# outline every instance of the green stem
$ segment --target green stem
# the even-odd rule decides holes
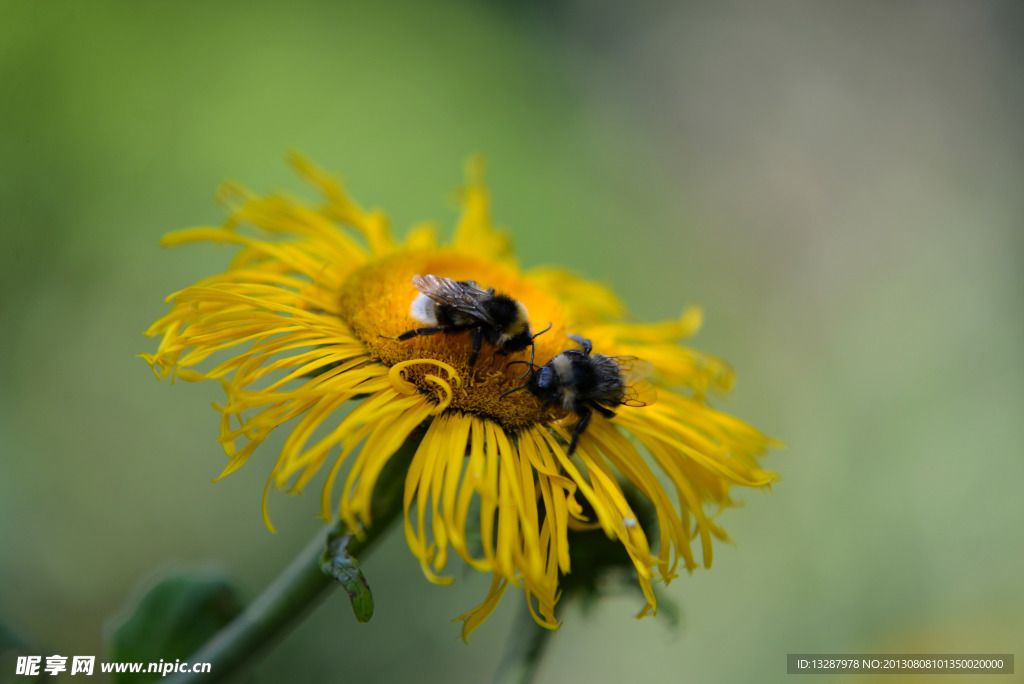
[[[531,684],[534,680],[542,658],[553,632],[537,624],[525,602],[521,603],[507,643],[492,684]]]
[[[349,532],[340,520],[334,527],[321,530],[283,572],[238,616],[188,659],[190,663],[211,663],[210,673],[182,673],[165,680],[167,684],[211,683],[223,680],[237,674],[242,668],[269,652],[269,644],[286,636],[306,613],[340,584],[321,570],[321,558],[326,548],[328,535]],[[351,557],[361,558],[391,525],[401,512],[405,476],[420,439],[411,437],[392,457],[381,473],[375,487],[372,508],[372,526],[366,529],[365,538],[352,537],[346,548]]]

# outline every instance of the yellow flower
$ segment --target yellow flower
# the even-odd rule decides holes
[[[509,584],[521,587],[538,624],[555,629],[560,575],[570,573],[569,531],[599,528],[628,552],[647,603],[640,616],[657,607],[651,581],[673,579],[680,558],[689,571],[698,566],[690,542],[699,537],[703,565],[711,566],[711,537],[727,538],[713,518],[730,503],[729,486],[765,487],[775,478],[754,460],[775,443],[740,420],[710,408],[705,394],[730,388],[733,373],[719,359],[678,345],[701,326],[700,310],[687,309],[678,320],[649,324],[625,322],[625,307],[609,289],[556,268],[520,269],[505,235],[493,228],[480,160],[470,161],[461,214],[450,246],[439,245],[431,225],[415,226],[404,241],[395,240],[382,213],[359,208],[336,180],[295,155],[291,164],[325,196],[319,207],[282,195],[257,196],[230,185],[221,192],[230,215],[223,227],[198,227],[166,235],[163,245],[207,241],[241,246],[229,269],[170,296],[171,310],[146,332],[163,337],[156,354],[144,356],[159,377],[221,381],[225,391],[219,440],[230,458],[221,478],[241,467],[275,427],[292,422],[263,494],[264,517],[269,486],[300,491],[320,469],[329,469],[320,501],[325,522],[336,513],[355,531],[369,525],[374,485],[385,464],[407,440],[422,437],[406,476],[404,528],[408,544],[429,580],[444,584],[449,548],[474,569],[494,574],[484,603],[462,616],[465,637],[491,613]],[[530,350],[494,357],[487,343],[471,369],[469,334],[427,334],[404,341],[389,339],[422,325],[410,316],[413,276],[427,274],[472,281],[509,295],[526,305],[534,331],[553,325],[535,340],[536,364],[543,365],[564,350],[577,348],[569,333],[592,339],[596,354],[636,356],[653,363],[658,402],[642,407],[621,406],[612,420],[595,414],[572,455],[566,454],[576,415],[541,401],[529,391],[507,392],[521,384],[524,367],[508,361],[530,359]],[[643,530],[619,483],[626,480],[652,505],[658,525]],[[338,478],[344,479],[336,510],[333,496]]]

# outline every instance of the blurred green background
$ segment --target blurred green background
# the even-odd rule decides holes
[[[497,222],[512,231],[524,266],[557,263],[612,285],[643,319],[671,318],[687,303],[704,304],[707,324],[693,344],[730,360],[740,373],[737,389],[723,407],[789,444],[766,462],[783,475],[772,496],[737,491],[747,505],[722,517],[736,544],[717,546],[714,569],[682,577],[667,590],[683,614],[677,630],[661,619],[633,620],[639,597],[617,594],[586,616],[570,607],[540,670],[539,681],[779,681],[789,652],[1012,652],[1024,642],[1024,530],[1020,484],[1024,477],[1024,244],[1024,51],[1024,11],[1018,2],[715,3],[441,2],[3,2],[0,8],[0,619],[39,646],[37,654],[103,654],[105,621],[154,570],[173,564],[219,563],[255,593],[304,545],[316,526],[318,485],[301,497],[271,496],[277,535],[266,532],[259,498],[276,451],[270,442],[239,473],[212,485],[225,460],[215,438],[219,386],[157,383],[137,353],[156,348],[141,332],[165,311],[164,296],[224,266],[233,251],[201,245],[162,251],[157,240],[172,229],[222,220],[212,192],[223,179],[237,178],[256,190],[304,190],[282,161],[294,147],[343,177],[361,203],[386,209],[398,230],[425,218],[450,228],[464,157],[478,151],[489,159]],[[358,626],[341,596],[334,596],[257,667],[258,680],[481,682],[491,675],[521,597],[512,593],[466,647],[451,619],[481,600],[488,578],[462,572],[454,588],[427,584],[398,533],[363,563],[378,601],[374,621]]]

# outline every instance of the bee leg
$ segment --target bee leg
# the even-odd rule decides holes
[[[567,335],[576,342],[582,347],[583,351],[583,356],[589,356],[591,352],[592,348],[592,344],[590,340],[573,334]]]
[[[600,413],[604,417],[608,419],[612,418],[616,415],[614,411],[595,403],[596,404],[592,404],[593,409]]]
[[[452,326],[432,326],[430,327],[423,327],[410,330],[403,333],[396,338],[385,338],[388,339],[394,339],[398,341],[405,341],[414,337],[422,335],[430,335],[452,330]],[[381,338],[386,336],[380,335]]]
[[[483,327],[475,327],[471,335],[472,351],[468,363],[471,369],[474,367],[480,350],[482,345],[483,337]]]
[[[588,407],[583,407],[577,410],[577,412],[580,418],[576,426],[568,449],[567,456],[572,456],[575,451],[579,439],[586,428],[592,416],[592,410]]]

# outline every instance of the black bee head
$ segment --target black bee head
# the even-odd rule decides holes
[[[527,389],[536,396],[541,399],[546,401],[554,398],[557,392],[557,378],[555,373],[550,365],[545,365],[532,374],[527,384]]]
[[[503,350],[510,352],[520,351],[527,348],[533,344],[533,336],[531,335],[528,327],[524,327],[521,332],[509,338],[503,345]]]

